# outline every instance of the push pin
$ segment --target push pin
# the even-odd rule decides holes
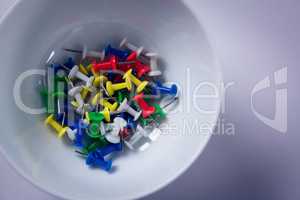
[[[94,79],[93,75],[92,77],[89,77],[85,75],[79,71],[79,67],[76,65],[75,65],[70,72],[68,76],[69,79],[72,79],[76,77],[77,78],[85,82],[86,82],[86,86],[89,87],[91,86],[94,80]]]
[[[101,105],[108,108],[111,112],[115,111],[117,109],[118,105],[118,104],[119,103],[115,102],[112,104],[105,99],[101,98],[103,99],[100,99],[100,105]]]
[[[85,130],[88,126],[87,125],[83,120],[79,120],[75,125],[75,126],[71,128],[77,129],[77,133],[75,135],[74,145],[78,147],[83,147],[83,140],[85,132]]]
[[[108,108],[110,112],[111,111],[112,112],[116,110],[118,106],[118,103],[116,102],[112,104],[105,99],[103,97],[102,93],[100,92],[96,94],[92,100],[92,102],[91,102],[93,106],[97,106],[99,104],[103,106]]]
[[[107,140],[111,143],[115,144],[120,143],[120,132],[127,126],[127,122],[122,118],[120,117],[116,117],[114,120],[113,127],[112,131],[106,134],[105,136],[106,140]]]
[[[67,130],[67,134],[68,138],[72,141],[75,141],[77,132],[77,129],[72,129],[68,127]]]
[[[137,47],[134,45],[128,42],[127,38],[125,38],[121,41],[120,46],[120,48],[126,48],[137,53],[137,57],[139,57],[142,53],[144,50],[144,48],[142,47]]]
[[[93,167],[98,167],[106,171],[110,171],[112,167],[112,162],[111,160],[105,161],[103,157],[99,152],[95,151],[94,152],[90,152],[87,157],[86,162],[87,165]]]
[[[147,132],[142,126],[138,125],[137,127],[137,131],[145,137],[150,139],[152,142],[156,141],[161,134],[161,130],[157,128],[152,129],[154,130],[149,130],[149,128]]]
[[[70,56],[65,63],[63,63],[65,64],[61,66],[65,66],[68,70],[69,68],[69,70],[75,66],[75,62],[74,61]]]
[[[92,91],[89,87],[84,86],[81,91],[80,93],[83,100],[85,100],[89,95]]]
[[[162,75],[162,73],[158,68],[158,55],[155,53],[146,53],[146,57],[148,57],[150,61],[150,63],[151,71],[147,74],[150,76],[158,76]]]
[[[151,71],[151,68],[148,66],[144,64],[137,59],[137,54],[136,52],[132,52],[128,57],[126,61],[128,62],[133,61],[135,61],[135,69],[137,73],[137,75],[139,78]],[[127,65],[127,70],[125,72],[129,70],[130,68],[130,66],[128,66]],[[124,70],[122,69],[126,69],[126,68],[125,68],[121,69],[123,72]]]
[[[105,49],[105,54],[106,56],[111,55],[117,56],[119,58],[125,60],[129,55],[130,54],[126,51],[121,50],[117,49],[111,47],[111,45],[108,45]]]
[[[155,112],[155,107],[151,106],[150,107],[144,99],[144,95],[143,94],[139,94],[134,97],[134,99],[138,104],[142,111],[142,114],[143,118],[147,118]]]
[[[103,111],[99,112],[104,116],[104,118],[106,122],[110,122],[111,121],[109,108],[105,107]]]
[[[141,93],[145,88],[148,84],[150,82],[146,81],[141,81],[132,74],[132,69],[129,70],[124,74],[123,79],[128,79],[134,83],[137,87],[137,93]]]
[[[129,78],[125,78],[125,82],[121,83],[112,84],[111,80],[110,82],[109,80],[106,84],[106,89],[109,95],[110,96],[114,96],[112,95],[116,92],[114,91],[118,91],[124,89],[128,89],[126,90],[131,91],[132,87],[132,86],[131,82]]]
[[[135,67],[137,74],[137,75],[139,78],[145,75],[146,74],[151,72],[151,68],[148,66],[137,60],[136,67]]]
[[[64,48],[65,51],[79,54],[82,54],[82,59],[85,59],[86,57],[99,58],[100,60],[104,60],[105,56],[105,52],[104,50],[100,52],[96,51],[88,51],[87,47],[85,45],[82,51],[81,50],[77,50],[66,48]]]
[[[91,123],[88,128],[87,134],[89,135],[87,136],[91,136],[90,137],[95,139],[100,138],[101,134],[100,136],[100,127],[99,123]]]
[[[159,94],[164,94],[173,96],[177,96],[178,92],[178,90],[177,85],[173,84],[172,84],[170,88],[164,86],[159,82],[157,80],[156,84],[155,89],[161,93]]]
[[[86,67],[83,66],[83,64],[80,64],[79,67],[79,71],[85,75],[88,76],[89,73]]]
[[[96,87],[100,87],[100,85],[105,83],[109,80],[108,79],[106,76],[102,75],[99,76],[94,79],[93,86]]]
[[[94,63],[93,66],[93,70],[96,72],[102,71],[117,70],[117,58],[114,56],[112,56],[108,62]]]
[[[77,87],[73,87],[73,88],[69,90],[68,94],[72,97],[75,98],[78,105],[77,111],[80,113],[82,113],[82,110],[84,106],[84,102],[82,98],[81,93],[82,87],[78,86]]]
[[[95,151],[100,148],[102,148],[108,145],[108,143],[105,139],[103,140],[98,140],[94,142],[89,146],[88,145],[87,152],[89,153],[93,151]]]
[[[150,143],[156,141],[157,139],[161,134],[161,130],[157,128],[152,129],[154,130],[149,130],[147,131],[144,129],[139,125],[138,124],[137,130],[130,138],[126,138],[124,142],[130,149],[135,150],[143,151],[147,149],[150,145]]]
[[[45,121],[45,125],[49,125],[53,128],[54,128],[57,133],[58,133],[58,137],[60,138],[64,136],[68,129],[67,127],[63,127],[54,119],[54,115],[52,113]]]
[[[142,112],[143,111],[137,111],[133,109],[129,104],[128,106],[127,99],[128,98],[125,98],[121,105],[119,107],[117,111],[123,112],[127,112],[128,113],[133,117],[134,117],[134,121],[138,120],[138,119],[140,116]]]
[[[121,69],[125,67],[123,66],[127,67],[131,65],[136,64],[136,62],[134,61],[132,61],[118,62],[118,60],[116,56],[111,56],[110,60],[108,62],[94,63],[92,68],[95,73],[99,72],[100,71],[113,71],[117,70],[118,67],[122,68]]]

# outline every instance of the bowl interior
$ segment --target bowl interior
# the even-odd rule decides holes
[[[199,84],[206,82],[219,86],[221,78],[219,69],[203,29],[197,20],[181,1],[175,0],[151,0],[133,0],[123,1],[111,0],[71,1],[30,0],[19,1],[3,20],[0,26],[0,57],[3,66],[0,80],[2,93],[1,103],[2,111],[0,115],[2,126],[0,145],[3,152],[21,174],[45,190],[62,197],[70,199],[124,199],[141,197],[158,189],[170,182],[187,168],[203,149],[209,138],[217,119],[220,103],[219,99],[198,98],[201,94],[206,95],[215,93],[209,85],[204,86]],[[87,167],[82,159],[76,156],[72,147],[57,138],[53,132],[44,126],[40,115],[34,115],[23,112],[16,104],[14,100],[13,90],[16,80],[24,71],[32,69],[45,69],[44,64],[46,58],[54,48],[58,56],[65,56],[60,47],[66,47],[80,49],[85,43],[90,49],[101,50],[108,42],[115,46],[125,37],[137,46],[141,45],[150,50],[158,53],[161,58],[160,65],[167,81],[178,83],[181,91],[180,102],[176,110],[168,115],[168,120],[163,129],[163,134],[147,151],[136,153],[132,152],[120,156],[114,160],[115,170],[109,174],[100,170],[92,170]],[[20,93],[24,104],[38,109],[42,105],[36,89],[37,84],[42,77],[37,75],[26,78],[22,84]],[[203,124],[207,128],[201,128]]]

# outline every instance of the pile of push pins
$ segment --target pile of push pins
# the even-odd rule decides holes
[[[55,130],[59,138],[63,137],[70,141],[75,148],[76,153],[86,159],[86,164],[91,167],[97,167],[110,172],[112,165],[112,155],[116,152],[124,152],[124,146],[131,150],[143,151],[161,134],[160,125],[166,118],[167,112],[166,108],[174,103],[178,100],[178,90],[175,84],[167,85],[162,83],[162,73],[159,69],[158,64],[158,55],[147,51],[142,47],[138,48],[124,39],[120,44],[120,48],[114,48],[109,44],[102,52],[91,51],[84,47],[83,50],[64,49],[65,52],[70,55],[64,64],[60,64],[53,62],[47,64],[47,75],[45,81],[46,82],[40,90],[41,95],[47,109],[48,116],[46,117],[45,124]],[[79,55],[80,59],[76,63],[73,56]],[[165,105],[161,105],[166,98]]]

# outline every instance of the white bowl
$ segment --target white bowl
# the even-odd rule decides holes
[[[217,63],[204,31],[198,21],[182,1],[176,0],[132,0],[120,1],[114,0],[66,1],[35,0],[17,1],[1,21],[0,28],[0,58],[2,67],[1,76],[1,119],[2,125],[0,145],[2,152],[19,173],[44,190],[63,198],[79,200],[108,199],[127,199],[138,198],[149,194],[165,186],[186,170],[203,150],[216,123],[219,111],[220,101],[219,96],[214,99],[198,95],[209,94],[213,92],[210,84],[203,84],[204,80],[218,87],[221,82],[221,74]],[[176,112],[169,114],[167,123],[172,130],[168,135],[165,129],[163,134],[146,152],[130,153],[119,157],[113,162],[117,169],[109,174],[100,170],[91,170],[84,164],[84,160],[76,156],[73,149],[57,138],[48,128],[44,127],[40,115],[33,115],[23,112],[15,103],[13,95],[14,84],[18,76],[28,69],[45,69],[42,63],[53,48],[59,51],[59,47],[79,48],[86,43],[90,49],[100,49],[108,40],[115,46],[124,37],[128,37],[129,41],[158,53],[162,59],[161,66],[168,81],[177,82],[181,89],[180,102]],[[41,105],[36,89],[39,76],[33,76],[26,79],[22,84],[21,96],[25,106]],[[212,111],[203,113],[203,109]],[[192,126],[198,123],[198,127]]]

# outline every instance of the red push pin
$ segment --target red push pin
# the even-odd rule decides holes
[[[126,72],[131,69],[134,68],[135,68],[135,67],[137,60],[137,54],[134,50],[126,59],[126,62],[124,63],[129,62],[131,62],[131,64],[123,64],[125,63],[119,64],[118,68],[120,68],[118,69],[124,72]]]
[[[102,70],[116,70],[117,68],[117,60],[116,56],[112,56],[108,62],[95,63],[93,64],[93,68],[95,72],[98,72]]]
[[[134,97],[134,99],[138,104],[141,110],[142,110],[142,114],[143,118],[147,118],[155,112],[155,107],[151,106],[150,107],[144,99],[144,95],[143,94],[139,94]]]
[[[120,135],[121,138],[124,139],[128,138],[130,134],[129,135],[129,130],[127,128],[123,128],[123,130],[121,130]]]
[[[139,54],[135,51],[134,51],[127,57],[126,61],[135,61],[135,67],[134,67],[137,73],[138,78],[142,77],[142,76],[151,71],[151,68],[148,66],[144,64],[137,59],[138,55]],[[131,68],[128,69],[124,71],[127,71]]]
[[[135,70],[136,68],[137,75],[139,78],[148,73],[151,71],[151,68],[148,66],[137,60]]]

